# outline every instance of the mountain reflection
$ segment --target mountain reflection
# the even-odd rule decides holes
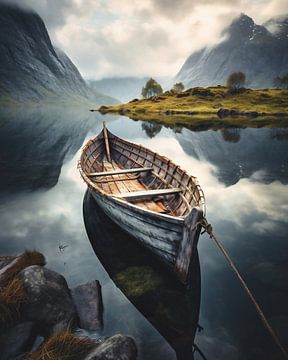
[[[229,186],[236,183],[243,178],[250,178],[255,172],[261,172],[262,176],[259,180],[264,183],[270,183],[277,180],[285,184],[288,182],[288,169],[287,148],[287,129],[269,129],[265,128],[259,129],[233,129],[218,131],[193,132],[185,129],[176,137],[185,153],[202,161],[207,161],[218,168],[216,174],[219,180]]]
[[[85,136],[89,130],[95,126],[95,117],[89,115],[87,108],[65,106],[64,108],[48,106],[46,107],[37,107],[10,109],[2,109],[0,115],[0,157],[1,169],[0,186],[1,192],[6,192],[26,190],[34,190],[40,188],[51,188],[57,183],[63,162],[65,157],[74,155],[84,141]]]

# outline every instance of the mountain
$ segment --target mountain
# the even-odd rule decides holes
[[[127,102],[134,98],[142,98],[141,92],[143,87],[149,79],[151,77],[116,77],[114,78],[104,78],[100,80],[88,80],[88,84],[94,89],[96,89],[110,96],[117,98],[123,102]],[[170,79],[165,77],[156,77],[156,80],[162,85],[163,89],[170,87]]]
[[[50,38],[44,23],[38,14],[31,10],[25,9],[5,3],[0,3],[0,100],[5,102],[14,101],[20,102],[35,101],[45,101],[69,99],[88,100],[108,103],[107,101],[111,103],[111,99],[92,90],[85,82],[76,67],[65,53],[52,45]]]
[[[121,77],[117,78],[104,78],[100,80],[88,80],[88,84],[94,89],[96,89],[108,95],[116,98],[123,102],[126,102],[132,99],[141,97],[141,92],[142,88],[145,84],[149,78],[147,77],[140,78],[136,77]]]
[[[196,86],[225,85],[228,76],[233,72],[240,71],[246,73],[247,86],[255,88],[260,88],[271,87],[276,76],[282,75],[288,72],[288,17],[273,19],[261,26],[254,23],[253,19],[242,13],[241,16],[234,20],[228,28],[223,33],[224,39],[219,43],[211,47],[206,47],[191,54],[182,67],[176,77],[176,81],[182,81],[187,87]],[[270,30],[274,27],[274,31]]]

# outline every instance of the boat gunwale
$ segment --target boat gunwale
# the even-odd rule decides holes
[[[100,135],[103,134],[103,129],[97,136],[88,140],[85,145],[82,149],[82,153],[78,162],[78,168],[81,176],[85,183],[96,192],[100,195],[105,197],[111,201],[111,200],[117,204],[118,203],[132,208],[143,214],[148,214],[152,215],[157,218],[162,219],[166,219],[177,224],[182,224],[189,215],[192,212],[193,208],[200,208],[205,215],[206,211],[206,206],[205,197],[202,189],[198,182],[196,177],[188,174],[186,170],[182,169],[179,165],[177,165],[172,161],[166,157],[155,152],[141,145],[137,145],[142,148],[147,149],[150,153],[158,155],[162,159],[168,160],[170,165],[173,165],[183,172],[183,175],[187,175],[189,179],[193,181],[199,193],[199,204],[195,206],[191,206],[187,214],[182,216],[175,216],[164,214],[144,208],[138,206],[132,203],[119,198],[114,197],[113,194],[108,194],[99,187],[88,177],[86,173],[82,168],[82,163],[85,163],[83,158],[86,150],[99,139]],[[135,144],[115,135],[107,129],[108,133],[112,135],[116,139],[125,143],[135,149]]]

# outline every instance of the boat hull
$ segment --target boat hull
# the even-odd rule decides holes
[[[131,235],[166,263],[173,267],[175,264],[179,246],[183,236],[183,220],[177,221],[168,217],[159,216],[159,214],[145,211],[145,209],[140,209],[136,207],[132,207],[125,203],[120,202],[111,198],[102,196],[92,190],[93,197],[99,206],[110,219],[118,225],[125,231]]]
[[[197,255],[197,247],[205,205],[205,201],[203,192],[195,177],[189,175],[177,165],[167,158],[139,145],[131,143],[112,134],[104,127],[100,134],[85,145],[79,163],[79,170],[82,177],[88,186],[95,200],[99,206],[110,219],[138,241],[169,266],[177,275],[180,281],[185,284],[189,283],[189,273]]]

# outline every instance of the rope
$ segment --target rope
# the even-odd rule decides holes
[[[226,259],[229,265],[232,269],[255,307],[258,314],[264,325],[274,340],[276,344],[283,354],[284,358],[288,360],[288,354],[286,350],[281,343],[278,337],[268,321],[256,300],[254,296],[250,290],[234,264],[232,260],[220,242],[216,237],[213,231],[212,225],[208,223],[206,218],[204,218],[195,224],[195,228],[200,224],[204,229],[203,233],[207,232],[211,239],[213,239],[220,250]]]

